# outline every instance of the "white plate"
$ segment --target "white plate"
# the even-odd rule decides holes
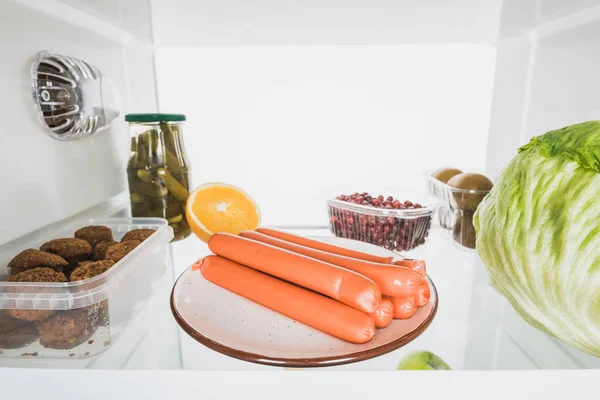
[[[178,323],[190,336],[211,349],[236,358],[256,363],[284,367],[313,367],[338,365],[365,360],[387,353],[405,345],[420,335],[432,321],[437,310],[437,293],[433,283],[428,276],[431,292],[430,302],[420,309],[408,320],[395,320],[386,328],[377,330],[375,337],[368,343],[359,345],[349,343],[333,337],[302,324],[207,281],[199,271],[192,271],[190,266],[180,277],[174,286],[171,298],[171,308]],[[332,237],[318,237],[317,239],[356,250],[384,256],[398,254],[367,243]]]

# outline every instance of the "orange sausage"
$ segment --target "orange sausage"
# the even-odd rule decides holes
[[[406,259],[401,259],[403,260],[399,260],[392,262],[393,265],[397,265],[405,267],[412,269],[416,271],[422,276],[424,277],[426,274],[426,264],[424,260]]]
[[[430,290],[429,286],[427,282],[425,282],[419,289],[416,294],[413,298],[415,302],[415,304],[419,307],[421,307],[425,305],[429,302],[430,298]]]
[[[389,299],[383,298],[380,306],[374,313],[368,314],[375,323],[376,328],[384,328],[388,326],[391,322],[394,317],[394,311],[392,303]]]
[[[403,320],[408,319],[413,316],[416,312],[418,307],[411,296],[406,296],[402,297],[397,297],[387,298],[392,302],[394,313],[394,318]]]
[[[370,279],[378,285],[383,295],[394,296],[399,296],[416,295],[418,290],[427,281],[417,272],[405,267],[387,264],[380,264],[348,257],[311,248],[283,240],[254,231],[243,231],[239,235],[243,237],[258,241],[281,248],[354,271]]]
[[[368,315],[334,300],[233,262],[220,257],[210,255],[199,261],[202,275],[209,281],[252,301],[330,335],[349,342],[360,344],[370,341],[375,334],[375,324]]]
[[[356,258],[368,261],[385,264],[389,264],[393,261],[393,256],[384,257],[352,250],[319,241],[277,230],[265,228],[257,228],[256,231],[271,236],[290,242],[323,251],[349,257]]]
[[[379,287],[371,280],[355,272],[327,263],[253,240],[225,233],[216,233],[209,238],[208,246],[213,253],[233,261],[325,295],[333,298],[367,313],[375,312],[379,307],[381,300],[381,293]]]

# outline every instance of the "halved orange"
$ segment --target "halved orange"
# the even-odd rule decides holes
[[[259,227],[261,220],[261,215],[257,204],[248,194],[241,189],[225,183],[207,183],[198,187],[189,195],[186,205],[186,214],[189,225],[198,238],[205,242],[215,233],[225,233],[238,234],[244,230],[253,230]]]

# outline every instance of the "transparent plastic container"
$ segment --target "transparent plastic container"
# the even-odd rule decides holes
[[[407,209],[391,209],[379,208],[368,205],[354,204],[331,196],[327,201],[328,212],[331,231],[336,236],[371,243],[393,251],[409,251],[425,243],[429,234],[436,209],[439,203],[433,198],[426,196],[406,193],[406,195],[393,197],[401,202],[408,201],[422,206],[421,208]]]
[[[474,214],[478,206],[490,190],[471,190],[459,189],[452,187],[441,181],[432,177],[433,170],[429,170],[424,173],[429,194],[439,199],[441,203],[437,211],[437,219],[440,226],[448,231],[453,241],[465,250],[474,251],[476,247],[475,243],[476,239],[473,221]],[[495,174],[486,174],[480,171],[472,171],[464,169],[465,172],[473,172],[480,173],[487,176],[493,182]]]
[[[66,226],[51,234],[0,255],[0,326],[0,357],[21,358],[79,359],[93,357],[108,349],[116,340],[139,310],[143,308],[153,290],[153,286],[167,269],[167,246],[173,237],[173,230],[163,218],[112,218],[83,220]],[[22,251],[29,248],[37,249],[45,242],[56,238],[71,237],[77,229],[89,225],[103,225],[111,228],[115,240],[119,241],[126,232],[135,229],[155,229],[154,233],[103,274],[82,281],[62,283],[27,283],[5,282],[9,274],[7,265],[12,258]],[[12,317],[16,313],[36,313],[43,320],[33,323]]]

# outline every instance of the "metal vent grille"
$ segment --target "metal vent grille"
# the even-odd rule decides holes
[[[114,108],[107,111],[104,106],[103,93],[107,82],[96,67],[76,58],[49,51],[39,52],[31,68],[33,95],[35,104],[40,113],[40,118],[52,137],[63,140],[82,138],[105,129],[120,112]],[[110,84],[109,89],[116,92],[114,85]]]

